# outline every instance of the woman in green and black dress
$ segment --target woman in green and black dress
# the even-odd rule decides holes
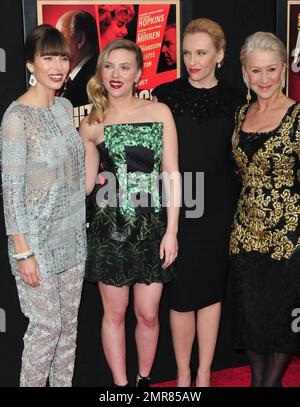
[[[129,287],[134,286],[134,307],[137,320],[136,337],[139,367],[137,382],[137,386],[148,386],[150,379],[150,373],[156,351],[159,330],[158,311],[163,285],[174,277],[172,264],[177,255],[177,229],[179,208],[175,201],[177,196],[178,186],[177,139],[175,125],[171,114],[167,106],[161,103],[157,104],[136,98],[134,90],[141,75],[143,60],[141,50],[129,40],[117,40],[112,42],[104,49],[99,58],[96,74],[88,84],[88,91],[93,107],[90,115],[81,122],[80,130],[86,149],[86,188],[90,198],[90,223],[88,235],[88,258],[86,272],[86,280],[98,283],[104,309],[102,325],[102,339],[104,351],[113,375],[114,384],[120,386],[127,385],[125,354],[125,316],[129,295]],[[162,204],[157,183],[157,178],[161,169],[167,174],[175,175],[168,191],[167,220],[164,220]]]

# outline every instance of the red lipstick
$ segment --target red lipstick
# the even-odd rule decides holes
[[[116,81],[110,81],[109,83],[112,88],[114,89],[118,89],[122,87],[123,83],[124,82]]]

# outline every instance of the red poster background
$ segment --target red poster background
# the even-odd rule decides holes
[[[164,35],[169,11],[170,9],[170,5],[162,5],[158,6],[150,5],[140,5],[137,26],[136,44],[142,48],[142,50],[149,48],[152,50],[148,51],[143,51],[144,59],[144,66],[143,75],[141,80],[142,84],[139,88],[144,89],[153,88],[162,83],[168,82],[176,79],[177,75],[176,69],[169,71],[157,73],[157,69]],[[151,21],[147,24],[145,23],[149,20]]]
[[[138,90],[143,91],[141,96],[146,98],[150,96],[150,90],[162,83],[172,81],[178,77],[179,68],[172,69],[161,72],[157,72],[158,62],[161,54],[161,50],[167,21],[169,13],[171,7],[176,7],[176,5],[156,4],[146,4],[148,5],[136,4],[133,2],[132,4],[138,11],[135,16],[136,28],[136,37],[130,39],[134,41],[142,48],[144,57],[144,66],[143,73]],[[80,9],[89,12],[95,18],[98,27],[99,47],[100,49],[100,25],[98,17],[98,7],[104,4],[100,2],[96,5],[88,5],[84,3],[71,5],[42,4],[42,21],[39,23],[47,23],[55,26],[60,16],[66,12],[75,9]],[[119,6],[123,4],[121,3],[113,6]]]

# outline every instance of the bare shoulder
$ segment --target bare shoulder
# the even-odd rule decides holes
[[[90,123],[89,120],[89,116],[87,116],[82,119],[80,123],[79,132],[82,138],[86,141],[91,141],[96,143],[97,144],[102,137],[103,129],[103,123]]]
[[[146,109],[151,108],[152,105],[153,107],[153,102],[149,99],[141,99],[137,98],[137,107],[140,109]]]
[[[171,112],[169,108],[166,104],[161,102],[158,102],[154,104],[155,108],[153,108],[157,111],[160,111],[164,113],[165,114],[170,114]]]
[[[297,103],[296,100],[293,99],[288,97],[287,100],[287,101],[289,105],[293,105],[293,104]]]
[[[163,103],[159,102],[155,103],[151,100],[139,100],[136,112],[141,120],[142,121],[147,121],[162,122],[166,124],[170,123],[173,119],[172,114],[168,106]]]
[[[153,100],[141,100],[141,105],[140,103],[141,108],[147,109],[152,114],[159,115],[166,114],[164,115],[168,115],[170,114],[170,110],[166,104],[159,102],[155,102],[154,104]]]
[[[289,97],[286,97],[283,104],[283,109],[287,110],[288,109],[293,105],[295,105],[297,102],[293,99]]]
[[[172,115],[171,111],[167,105],[163,103],[159,102],[152,104],[152,112],[155,117],[156,120],[161,121],[165,121],[170,120],[172,119]]]

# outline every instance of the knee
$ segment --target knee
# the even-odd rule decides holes
[[[152,310],[139,310],[141,311],[136,311],[136,317],[139,325],[140,324],[141,324],[149,328],[153,328],[157,325],[158,321],[158,313]]]
[[[60,316],[56,316],[52,318],[42,318],[36,317],[30,320],[26,335],[26,336],[35,337],[41,342],[47,342],[55,344],[58,342],[61,332],[62,326]]]
[[[125,320],[126,309],[121,308],[119,309],[113,309],[104,312],[104,317],[105,321],[111,325],[118,326],[124,324]]]

